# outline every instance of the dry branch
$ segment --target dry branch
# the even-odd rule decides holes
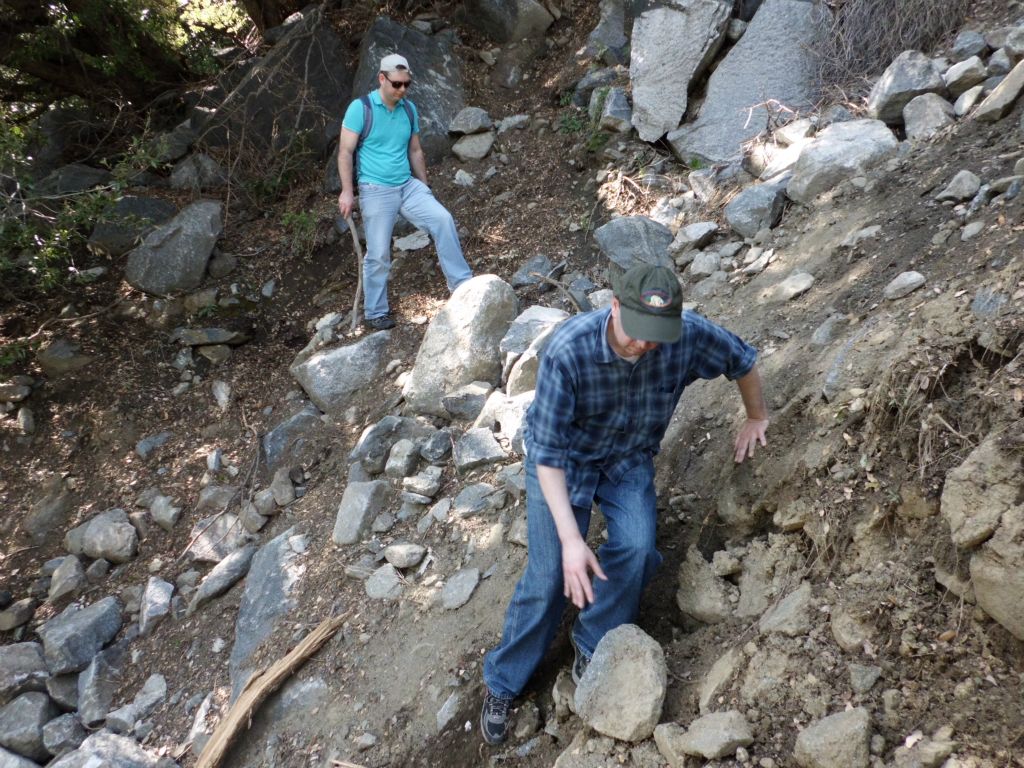
[[[299,643],[293,650],[262,673],[253,674],[239,696],[217,728],[200,755],[195,768],[215,768],[223,759],[239,731],[248,726],[255,711],[266,697],[274,691],[307,659],[314,654],[338,631],[346,616],[337,616],[325,620]]]

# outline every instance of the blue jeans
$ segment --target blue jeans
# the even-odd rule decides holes
[[[602,475],[595,498],[606,520],[608,540],[599,547],[597,554],[608,580],[593,579],[594,601],[579,613],[572,630],[573,640],[582,653],[589,658],[605,633],[636,618],[642,593],[663,559],[656,549],[656,515],[653,460],[649,459],[626,473],[616,485]],[[519,695],[540,663],[556,633],[567,601],[563,594],[563,577],[560,541],[549,509],[542,495],[534,462],[526,458],[526,479],[528,534],[528,560],[526,568],[517,585],[507,611],[501,643],[485,657],[483,677],[489,691],[499,698],[513,699]],[[582,536],[587,536],[591,513],[589,509],[573,507]]]
[[[473,275],[463,255],[453,218],[446,208],[438,202],[429,188],[415,177],[411,177],[406,183],[393,187],[371,184],[359,184],[359,203],[366,233],[366,253],[364,259],[363,274],[365,317],[371,319],[388,314],[387,285],[391,262],[391,240],[395,222],[399,213],[417,228],[424,230],[430,235],[437,249],[440,264],[450,292]]]

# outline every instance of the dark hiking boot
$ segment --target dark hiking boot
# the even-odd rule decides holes
[[[495,745],[501,744],[506,740],[510,726],[512,700],[499,698],[493,695],[488,691],[485,695],[481,711],[480,724],[482,734],[484,739],[488,744]]]
[[[395,321],[388,315],[383,315],[378,317],[365,319],[364,322],[365,326],[371,330],[375,331],[388,330],[395,327]]]

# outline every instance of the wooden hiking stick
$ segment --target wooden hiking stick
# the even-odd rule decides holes
[[[362,269],[363,255],[357,232],[351,214],[345,218],[353,240],[354,248],[357,258],[357,284],[353,303],[352,314],[350,324],[350,332],[354,332],[358,324],[358,320],[359,306],[362,288]]]

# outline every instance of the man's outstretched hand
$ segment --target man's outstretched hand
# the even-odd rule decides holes
[[[748,457],[754,457],[755,447],[759,442],[761,446],[766,446],[766,430],[770,421],[766,419],[753,419],[747,418],[736,438],[734,448],[734,459],[736,463],[741,463]]]
[[[568,545],[562,544],[562,556],[564,588],[564,595],[569,598],[577,608],[582,609],[594,601],[594,596],[590,576],[590,571],[597,577],[603,580],[607,579],[594,553],[586,544],[581,536]]]

